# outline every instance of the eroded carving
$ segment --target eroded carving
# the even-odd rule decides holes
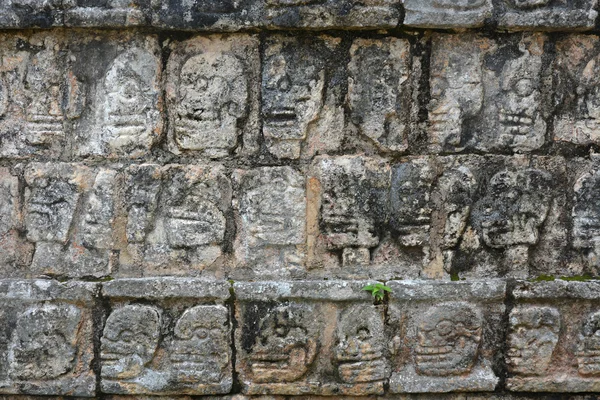
[[[309,311],[305,306],[297,304],[282,305],[275,308],[259,321],[259,334],[249,356],[250,362],[250,368],[254,382],[261,383],[293,382],[298,380],[306,374],[314,360],[318,349],[318,343],[316,337],[309,331],[308,326],[307,314]]]
[[[572,214],[573,218],[573,247],[580,249],[591,249],[595,252],[599,251],[600,239],[600,200],[599,193],[600,187],[600,173],[596,171],[583,174],[575,183],[575,203]]]
[[[143,373],[147,365],[151,361],[158,346],[161,322],[161,315],[159,310],[153,306],[135,305],[126,305],[112,312],[106,322],[101,340],[100,358],[102,363],[101,374],[102,378],[110,380],[124,380],[136,378]]]
[[[81,310],[72,305],[58,305],[49,304],[38,307],[33,307],[19,315],[12,337],[8,355],[8,359],[10,367],[9,376],[16,380],[48,380],[55,379],[71,371],[74,367],[74,362],[76,355],[76,343],[78,330],[81,322],[82,314]]]
[[[510,373],[522,375],[543,375],[549,367],[555,347],[558,341],[558,335],[561,327],[560,314],[556,309],[550,307],[518,306],[511,311],[509,319],[510,326],[509,341],[509,348],[506,359]]]
[[[374,141],[379,147],[387,151],[402,152],[408,148],[407,131],[408,127],[407,120],[410,111],[408,101],[410,86],[408,81],[410,72],[410,45],[408,41],[394,38],[390,38],[383,40],[373,40],[359,39],[355,40],[350,50],[351,60],[349,67],[349,73],[348,102],[352,112],[351,117],[353,121],[359,128],[362,134]]]
[[[338,366],[338,373],[342,381],[348,383],[372,382],[386,379],[389,371],[384,354],[384,346],[385,342],[383,320],[379,311],[371,305],[357,305],[341,312],[337,329],[337,345],[335,349],[335,356]]]
[[[113,241],[114,198],[117,172],[113,170],[100,170],[96,176],[92,189],[84,206],[85,210],[84,212],[81,231],[82,237],[82,243],[85,247],[100,249],[111,249]]]
[[[578,338],[578,346],[576,354],[579,374],[585,376],[600,376],[600,312],[594,312],[585,319],[581,332]]]
[[[126,173],[125,188],[125,195],[126,207],[128,215],[126,231],[127,239],[129,243],[143,243],[151,229],[155,218],[158,205],[158,200],[161,188],[161,182],[162,172],[159,166],[150,164],[129,167]]]
[[[414,351],[415,368],[417,373],[421,375],[438,376],[449,376],[466,374],[470,373],[477,359],[482,335],[482,317],[481,312],[477,307],[465,302],[442,303],[429,309],[420,319],[418,327],[418,341]]]

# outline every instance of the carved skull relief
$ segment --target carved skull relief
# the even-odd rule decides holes
[[[160,311],[156,307],[141,305],[127,305],[113,311],[108,318],[105,325],[101,342],[100,354],[102,363],[101,376],[107,379],[130,379],[141,375],[146,365],[151,361],[158,346],[161,321]]]
[[[589,248],[593,249],[597,248],[600,243],[600,173],[595,172],[585,174],[578,179],[575,184],[575,204],[573,210],[573,233],[574,239],[573,244],[575,248]]]
[[[72,305],[46,305],[39,307],[33,307],[21,314],[18,318],[11,342],[8,358],[10,367],[9,375],[17,380],[47,380],[54,379],[72,370],[76,352],[77,333],[82,317],[81,310]]]
[[[227,320],[227,310],[221,306],[197,306],[186,310],[176,324],[174,330],[174,337],[170,357],[177,381],[193,383],[217,383],[222,380],[224,369],[228,367],[230,350],[227,338],[228,330],[226,326]]]
[[[259,323],[260,332],[250,354],[250,367],[254,381],[259,383],[292,382],[297,380],[304,376],[313,362],[317,353],[317,341],[310,333],[308,329],[300,319],[304,319],[308,310],[301,305],[283,305],[274,309],[265,317]]]
[[[215,149],[231,149],[237,144],[238,128],[238,121],[247,115],[248,89],[243,63],[235,56],[230,54],[215,54],[211,52],[206,52],[189,58],[180,70],[179,96],[175,121],[175,137],[178,144],[182,149],[192,150]]]
[[[429,309],[419,320],[417,344],[414,353],[415,364],[417,373],[421,375],[438,376],[461,375],[471,371],[476,362],[481,341],[482,329],[482,318],[481,311],[473,305],[463,302],[453,302],[440,304]]]
[[[561,327],[560,314],[556,309],[548,307],[523,306],[512,309],[509,319],[510,324],[509,343],[509,349],[507,353],[507,363],[510,372],[521,375],[541,375],[545,373],[551,362],[553,352],[558,341],[558,335]]]
[[[90,247],[102,249],[107,249],[111,248],[112,236],[112,227],[114,207],[114,201],[113,199],[116,176],[116,171],[102,170],[97,175],[93,188],[85,205],[85,210],[82,227],[83,243],[86,247]]]
[[[584,322],[581,332],[579,336],[579,341],[576,355],[577,355],[578,370],[580,375],[587,376],[600,376],[600,312],[594,312],[588,316]]]
[[[335,351],[335,357],[338,364],[338,372],[341,380],[348,383],[371,382],[386,379],[387,367],[382,347],[385,342],[383,320],[377,309],[369,305],[356,305],[342,312],[337,329],[337,345]]]

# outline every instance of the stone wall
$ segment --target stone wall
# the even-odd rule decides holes
[[[36,400],[46,396],[145,399],[154,395],[175,398],[302,400],[331,397],[410,400],[595,399],[600,390],[600,257],[600,41],[596,0],[360,0],[0,0],[0,396]],[[362,287],[385,282],[389,291],[382,300],[373,299]]]

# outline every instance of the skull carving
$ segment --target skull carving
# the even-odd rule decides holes
[[[342,312],[337,330],[337,338],[338,342],[335,352],[335,357],[338,364],[338,371],[341,381],[348,383],[371,382],[385,379],[387,374],[387,367],[383,353],[385,339],[383,335],[384,329],[382,317],[373,306],[363,305],[358,305]]]
[[[260,383],[268,383],[291,382],[298,380],[307,372],[317,353],[317,342],[302,322],[308,310],[300,305],[283,305],[276,308],[259,322],[260,333],[250,355],[250,366],[254,381]]]
[[[575,204],[573,210],[573,232],[574,240],[573,244],[575,248],[585,248],[596,249],[600,247],[600,195],[600,173],[596,172],[594,173],[587,173],[578,179],[575,185]]]
[[[142,374],[146,365],[151,361],[158,345],[161,321],[159,310],[152,306],[136,305],[128,305],[118,309],[111,313],[107,320],[101,341],[101,359],[102,363],[101,376],[107,379],[129,379],[134,378]]]
[[[229,347],[227,339],[228,332],[226,328],[227,318],[227,310],[221,306],[197,306],[186,310],[177,322],[174,331],[175,337],[171,351],[170,357],[176,376],[176,381],[195,383],[201,382],[216,383],[221,382],[223,371],[229,363]]]
[[[510,324],[509,343],[509,349],[507,355],[507,363],[510,372],[522,375],[543,375],[550,364],[553,352],[558,340],[558,334],[560,330],[560,314],[556,309],[548,307],[528,307],[517,307],[511,311],[509,320]]]
[[[418,327],[418,341],[415,351],[416,372],[421,375],[436,376],[461,375],[470,373],[476,361],[481,341],[482,327],[482,316],[480,310],[467,303],[461,302],[445,303],[431,308],[423,315]]]
[[[576,355],[579,369],[578,367],[579,374],[585,376],[600,376],[600,312],[595,312],[588,316],[584,323],[579,339],[578,347]]]

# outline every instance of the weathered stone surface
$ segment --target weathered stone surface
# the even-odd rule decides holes
[[[236,332],[237,366],[242,383],[242,391],[247,394],[318,395],[356,395],[383,394],[383,384],[389,373],[386,341],[384,336],[383,315],[381,308],[372,305],[368,295],[360,289],[368,282],[360,281],[299,281],[295,282],[278,282],[234,283],[236,297],[236,317],[241,327]]]
[[[597,144],[600,139],[600,130],[597,125],[600,120],[600,113],[598,91],[598,55],[600,51],[600,41],[597,36],[572,35],[557,43],[557,57],[554,64],[555,94],[555,101],[558,105],[558,114],[554,124],[554,140],[581,145]]]
[[[104,285],[102,293],[110,299],[111,311],[104,325],[100,348],[101,368],[101,389],[103,393],[164,395],[173,394],[211,394],[228,393],[231,389],[231,333],[229,312],[222,302],[229,297],[229,285],[225,282],[215,282],[201,281],[189,278],[154,278],[143,279],[115,280]]]
[[[34,27],[45,28],[62,25],[63,21],[63,14],[61,6],[62,0],[4,0],[0,5],[0,28],[30,28]]]
[[[236,183],[236,217],[238,230],[235,245],[238,267],[246,268],[250,274],[263,279],[270,277],[283,278],[293,276],[297,271],[304,269],[306,210],[305,180],[299,172],[289,167],[266,167],[253,170],[239,170],[234,173],[234,179]]]
[[[76,282],[62,283],[46,280],[0,281],[0,301],[2,308],[0,315],[4,328],[0,333],[0,392],[18,394],[88,396],[93,396],[95,392],[96,378],[92,370],[93,344],[92,308],[97,292],[97,284]]]
[[[530,152],[541,148],[545,143],[547,127],[546,120],[550,114],[549,89],[549,59],[545,49],[547,37],[538,33],[526,33],[504,36],[494,41],[474,34],[458,35],[436,34],[433,39],[432,73],[430,80],[432,101],[429,106],[429,141],[433,152],[453,152],[471,149],[487,152]]]
[[[259,43],[257,37],[248,35],[213,35],[205,37],[196,37],[187,41],[173,43],[167,69],[167,83],[166,90],[170,122],[169,129],[169,147],[174,153],[201,152],[212,158],[224,157],[235,152],[241,153],[241,147],[246,153],[256,152],[258,147],[259,77]]]
[[[152,25],[157,27],[175,29],[194,30],[234,31],[246,27],[251,27],[255,26],[256,13],[253,0],[197,0],[192,2],[185,0],[152,0]]]
[[[75,155],[80,157],[139,158],[147,155],[162,133],[162,106],[161,73],[162,68],[158,43],[155,36],[142,36],[128,33],[124,34],[103,34],[73,38],[70,47],[70,77],[75,87],[72,94],[77,100],[75,108],[78,116],[73,126]],[[89,68],[89,64],[94,64],[97,68]]]
[[[0,39],[0,56],[3,60],[0,66],[0,158],[23,158],[35,156],[58,158],[65,153],[67,119],[75,117],[71,114],[72,99],[69,95],[74,88],[67,75],[66,42],[63,34],[55,32],[44,32],[29,34],[5,34]]]
[[[262,106],[263,126],[262,131],[267,151],[279,158],[296,159],[339,149],[343,137],[344,115],[342,104],[342,97],[344,89],[343,78],[343,47],[339,38],[329,36],[307,37],[296,37],[275,35],[266,39],[262,72]]]
[[[127,246],[120,252],[120,264],[127,268],[135,268],[151,275],[184,275],[197,274],[217,260],[222,254],[228,215],[231,208],[232,190],[230,181],[224,173],[224,168],[219,165],[169,165],[162,167],[151,164],[144,164],[129,167],[125,172],[127,192],[132,194],[123,200],[127,219],[126,228]]]
[[[149,25],[151,19],[150,6],[151,0],[63,0],[62,5],[64,12],[64,22],[66,26],[81,27],[121,27],[130,26]]]
[[[390,297],[390,328],[393,335],[392,348],[394,369],[390,381],[390,392],[395,393],[407,393],[493,391],[499,379],[492,370],[496,345],[503,335],[495,327],[501,325],[504,309],[505,282],[489,280],[487,281],[435,283],[413,281],[393,281],[386,283],[392,290]]]
[[[25,170],[24,221],[28,241],[36,245],[30,270],[35,274],[67,276],[71,277],[106,276],[112,268],[111,253],[113,246],[113,225],[115,213],[116,182],[117,171],[105,169],[92,169],[79,164],[53,163],[32,163]]]
[[[571,0],[567,1],[547,0],[494,0],[497,14],[498,14],[498,27],[503,29],[516,30],[589,30],[593,28],[598,13],[595,9],[597,4],[597,0]]]
[[[372,141],[379,149],[389,152],[403,152],[407,150],[408,144],[408,134],[412,120],[411,98],[413,85],[411,69],[411,46],[407,40],[395,38],[383,39],[356,39],[350,50],[351,61],[348,67],[348,105],[351,111],[350,119],[360,133]]]
[[[402,25],[413,27],[432,28],[460,28],[481,27],[486,19],[492,17],[492,0],[403,0],[404,7],[406,14]]]
[[[570,282],[557,280],[550,282],[520,282],[512,290],[516,303],[510,315],[509,348],[506,356],[510,374],[507,383],[507,388],[514,391],[543,392],[598,392],[600,365],[598,361],[598,301],[600,286],[597,282]]]

